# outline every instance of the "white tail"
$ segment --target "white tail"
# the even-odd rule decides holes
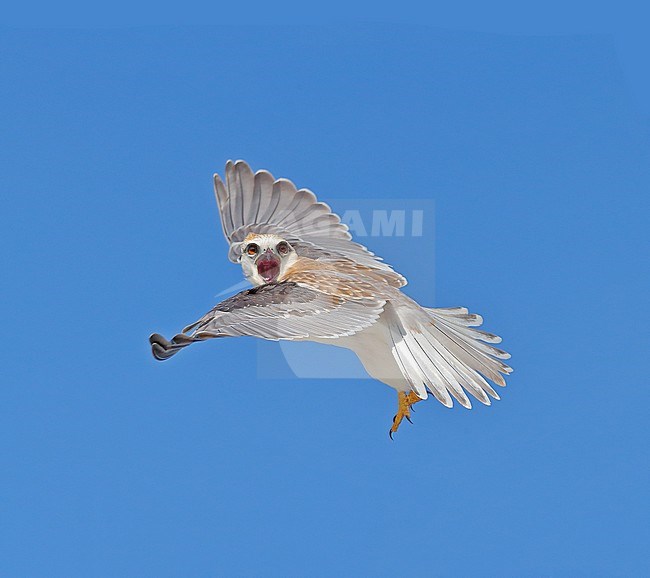
[[[466,308],[438,309],[424,309],[408,298],[409,304],[391,305],[388,316],[393,355],[410,387],[422,398],[427,398],[427,389],[443,404],[450,408],[453,404],[451,395],[464,407],[471,408],[471,403],[465,390],[487,406],[491,404],[489,396],[499,400],[498,395],[485,378],[501,386],[506,385],[502,375],[510,374],[512,369],[500,360],[510,358],[509,354],[491,345],[501,341],[500,337],[472,328],[481,325],[482,319],[479,315],[469,314]]]

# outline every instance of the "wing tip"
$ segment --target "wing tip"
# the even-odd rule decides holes
[[[177,353],[181,349],[197,340],[184,334],[179,334],[173,337],[171,341],[168,340],[163,336],[157,333],[150,334],[149,341],[153,356],[159,361],[163,361],[168,359]]]
[[[157,333],[152,333],[149,337],[149,342],[151,346],[152,353],[155,359],[159,361],[163,361],[169,358],[173,353],[169,353],[172,348],[172,344],[165,338],[161,335]]]

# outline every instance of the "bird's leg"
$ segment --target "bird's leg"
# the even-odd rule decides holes
[[[393,435],[398,429],[403,419],[405,418],[412,423],[410,418],[411,408],[412,405],[422,400],[415,392],[411,391],[407,393],[400,391],[398,393],[398,411],[393,420],[393,424],[389,432],[390,436],[392,440]]]

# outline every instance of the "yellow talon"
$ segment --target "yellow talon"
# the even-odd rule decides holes
[[[389,436],[393,439],[393,434],[397,431],[403,419],[405,418],[412,423],[410,417],[412,405],[422,400],[415,392],[411,391],[407,393],[400,391],[398,394],[398,411],[393,420],[393,424],[389,432]]]

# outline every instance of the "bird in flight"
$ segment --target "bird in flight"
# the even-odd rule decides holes
[[[464,308],[429,308],[421,306],[402,292],[407,280],[365,247],[353,241],[347,226],[308,189],[298,189],[287,179],[276,179],[266,170],[254,171],[242,160],[225,164],[225,180],[214,174],[214,188],[224,234],[229,244],[228,258],[233,262],[241,264],[244,275],[253,286],[219,303],[210,311],[169,340],[157,333],[149,336],[153,354],[157,360],[166,360],[188,345],[213,338],[252,336],[270,340],[312,341],[347,348],[357,355],[369,375],[395,389],[398,396],[398,408],[389,432],[391,439],[404,419],[411,421],[411,406],[432,394],[443,406],[452,407],[454,397],[465,408],[472,408],[468,393],[486,405],[500,397],[487,380],[505,387],[504,377],[513,370],[502,361],[511,356],[493,345],[501,341],[499,336],[476,329],[483,319]]]

